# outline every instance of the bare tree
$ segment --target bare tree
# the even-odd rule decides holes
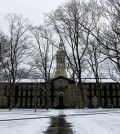
[[[84,66],[84,59],[86,55],[86,51],[88,47],[89,43],[89,39],[92,38],[92,30],[94,34],[95,32],[94,28],[95,29],[96,28],[95,21],[97,21],[98,21],[100,14],[96,14],[99,15],[97,19],[95,20],[94,16],[96,15],[94,10],[92,9],[96,6],[97,7],[94,3],[87,3],[81,2],[77,0],[72,0],[64,5],[60,6],[56,11],[51,13],[52,14],[47,15],[49,19],[48,20],[49,25],[52,25],[54,30],[57,32],[62,42],[65,42],[66,46],[64,49],[64,51],[67,57],[68,63],[69,61],[69,66],[71,66],[72,70],[75,74],[77,77],[79,85],[78,96],[82,98],[80,101],[81,101],[81,107],[86,107],[86,102],[85,97],[84,90],[82,87],[82,81],[81,77],[85,67]],[[69,48],[69,54],[68,52],[65,48]]]
[[[92,4],[93,6],[90,5],[91,9],[90,7],[89,9],[91,13],[91,19],[93,26],[93,30],[89,29],[89,26],[84,23],[81,23],[80,21],[81,26],[87,31],[89,31],[91,36],[95,38],[99,43],[103,49],[101,52],[106,56],[116,65],[116,71],[118,74],[119,76],[120,60],[119,61],[120,54],[119,45],[120,25],[120,2],[117,0],[108,0],[107,3],[100,1],[99,0],[95,2],[96,1],[92,0]],[[98,30],[98,26],[101,24],[101,28],[100,26]],[[99,37],[97,32],[99,30]],[[96,16],[98,17],[95,17]],[[96,18],[98,19],[95,19]],[[90,20],[89,21],[90,23]]]
[[[116,72],[116,75],[119,75],[119,79],[120,77],[120,2],[117,0],[116,1],[108,0],[109,1],[105,6],[106,11],[104,15],[105,19],[107,19],[107,23],[105,24],[104,29],[102,36],[103,42],[102,47],[103,45],[103,49],[102,53],[108,57],[108,59],[112,61],[114,65],[115,65],[113,70]],[[120,80],[118,79],[113,79],[116,78],[112,76],[113,72],[110,72],[110,75],[113,80],[118,81]]]
[[[34,69],[39,73],[39,77],[40,79],[44,79],[45,83],[46,99],[46,109],[50,108],[49,107],[49,100],[50,84],[50,76],[52,69],[53,62],[55,54],[54,41],[52,40],[52,36],[48,29],[47,30],[42,26],[38,26],[40,27],[31,27],[31,31],[33,35],[36,42],[34,48],[34,54],[32,51],[32,55],[34,60]]]
[[[120,1],[118,0],[108,0],[108,1],[114,8],[119,14],[120,12]],[[119,18],[119,17],[118,16],[118,18]]]
[[[101,48],[100,47],[99,42],[96,42],[96,40],[92,40],[90,43],[89,47],[87,48],[87,52],[88,54],[86,58],[87,61],[93,73],[96,83],[96,96],[98,96],[98,107],[101,107],[101,96],[100,91],[101,93],[101,85],[100,87],[101,83],[101,80],[100,71],[104,71],[102,70],[104,69],[100,68],[100,64],[104,61],[106,60],[105,55],[104,57],[100,51]]]
[[[30,45],[30,41],[29,43],[28,38],[27,32],[29,28],[29,24],[27,19],[23,19],[22,16],[21,16],[14,14],[8,14],[6,17],[7,20],[9,25],[9,34],[7,36],[7,43],[4,50],[8,50],[3,54],[1,54],[1,63],[2,65],[5,78],[8,82],[10,87],[10,110],[12,109],[13,93],[14,89],[15,91],[15,86],[16,80],[18,80],[22,77],[18,78],[18,71],[20,67],[20,66],[23,62],[27,56],[26,56],[28,52],[28,45]],[[2,49],[4,44],[2,44],[1,49]],[[3,52],[3,50],[0,51]]]
[[[9,51],[8,43],[8,39],[6,35],[1,31],[0,34],[0,69],[1,77],[1,81],[4,81],[5,75],[7,73],[6,70],[4,72],[5,64],[2,62],[6,60],[5,59],[8,55],[7,56],[7,51]]]
[[[101,20],[103,16],[103,11],[105,10],[102,10],[101,5],[100,7],[99,1],[96,1],[92,0],[90,3],[89,8],[90,12],[89,10],[89,18],[88,22],[89,26],[90,24],[92,25],[92,29],[91,29],[87,26],[85,24],[81,24],[81,26],[85,28],[87,33],[88,30],[90,32],[89,45],[87,49],[88,56],[87,54],[86,58],[88,63],[92,71],[94,77],[96,81],[96,96],[98,96],[98,107],[101,107],[100,92],[100,82],[101,84],[100,78],[100,74],[99,70],[102,70],[102,68],[100,68],[100,63],[104,61],[105,59],[106,61],[106,57],[102,55],[101,50],[101,43],[98,39],[100,34],[101,34],[102,25],[101,24]],[[97,93],[98,91],[98,95]],[[90,23],[91,22],[93,23]]]

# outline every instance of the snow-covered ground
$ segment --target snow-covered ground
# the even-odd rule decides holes
[[[99,109],[93,110],[88,109],[84,110],[76,110],[66,111],[66,114],[69,116],[66,118],[68,122],[72,122],[73,124],[73,130],[75,134],[120,134],[120,109]],[[73,116],[70,116],[71,115]]]
[[[10,112],[7,110],[0,110],[0,134],[41,134],[47,129],[50,124],[50,117],[53,116],[57,116],[59,112],[58,110],[47,110],[43,109],[41,110],[37,110],[37,113],[34,113],[34,110],[28,109],[27,110],[23,109],[15,109],[17,110],[13,110]]]
[[[35,114],[33,109],[15,109],[10,112],[6,109],[0,109],[0,134],[41,134],[49,127],[50,123],[50,118],[54,116],[58,116],[60,114],[65,114],[66,116],[66,120],[73,125],[72,129],[75,134],[120,134],[120,109],[71,109],[61,110],[49,109],[51,110],[39,109]]]

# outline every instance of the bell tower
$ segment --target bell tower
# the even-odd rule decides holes
[[[64,44],[60,42],[59,44],[59,48],[56,54],[56,66],[55,77],[62,76],[67,77],[66,69],[65,64],[65,56],[66,58],[64,51],[63,53],[64,45]]]

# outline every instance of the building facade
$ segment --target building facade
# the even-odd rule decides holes
[[[16,83],[15,88],[12,95],[12,107],[15,108],[35,108],[35,103],[37,108],[44,108],[46,107],[46,103],[48,104],[50,108],[76,108],[78,105],[76,97],[77,95],[77,91],[76,86],[74,80],[67,78],[67,75],[65,65],[65,55],[63,51],[62,50],[64,46],[64,44],[60,43],[59,48],[56,54],[56,65],[55,78],[50,80],[49,83],[49,90],[47,94],[48,96],[46,97],[45,83],[44,82],[40,83],[32,82],[26,82]],[[104,80],[100,86],[100,90],[99,92],[97,88],[96,90],[96,83],[90,81],[82,83],[85,94],[86,103],[88,108],[97,108],[98,106],[98,95],[100,91],[100,97],[101,107],[106,108],[119,108],[120,106],[120,84],[112,81],[106,82],[104,78]],[[10,87],[8,83],[1,83],[0,86],[0,108],[9,108],[10,96]],[[81,103],[80,102],[79,107],[81,107]]]

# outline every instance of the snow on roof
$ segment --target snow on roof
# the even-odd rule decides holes
[[[120,82],[120,80],[118,81],[116,81],[110,78],[100,78],[100,82],[103,83],[113,83]],[[89,83],[95,83],[96,82],[95,78],[82,78],[82,82]]]
[[[16,80],[16,83],[42,83],[46,81],[43,79],[19,79],[21,80]],[[102,83],[114,83],[119,82],[120,84],[120,80],[118,81],[113,80],[109,78],[101,78],[100,81]],[[96,82],[95,78],[82,78],[82,82],[85,83],[95,83]],[[0,81],[2,83],[6,83],[9,81]]]
[[[45,80],[43,79],[21,79],[18,81],[15,82],[22,83],[32,83],[45,82]]]
[[[19,79],[21,80],[16,80],[16,83],[41,83],[46,81],[43,79]],[[2,83],[8,83],[8,81],[0,81]]]

